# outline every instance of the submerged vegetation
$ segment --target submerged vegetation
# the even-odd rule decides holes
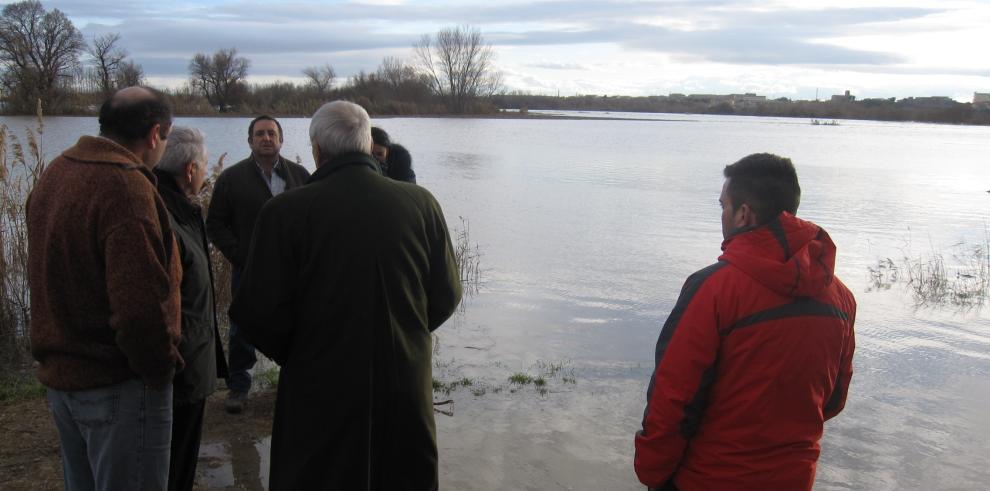
[[[464,217],[460,217],[460,227],[455,229],[454,237],[455,241],[454,248],[454,258],[460,273],[460,278],[464,292],[468,294],[477,293],[483,282],[481,264],[481,257],[480,246],[476,243],[472,246],[470,239],[470,224]]]
[[[910,292],[916,307],[949,307],[965,310],[982,308],[990,296],[990,231],[985,231],[983,241],[978,244],[956,243],[946,253],[933,248],[927,253],[916,256],[907,251],[899,260],[888,258],[879,259],[876,265],[868,268],[869,284],[867,291],[887,290],[896,285],[902,285]]]
[[[532,386],[536,393],[542,397],[546,397],[552,390],[554,380],[559,382],[558,387],[569,385],[575,385],[577,381],[575,371],[569,360],[547,361],[539,360],[532,366],[530,370],[513,372],[502,383],[495,380],[483,380],[459,375],[459,368],[454,359],[442,359],[436,358],[433,365],[440,373],[441,378],[452,377],[450,381],[442,380],[435,375],[432,382],[434,393],[446,396],[450,396],[462,390],[469,391],[474,397],[480,397],[490,393],[497,394],[504,390],[513,395],[528,386]],[[436,401],[435,405],[444,404],[451,404],[453,400]],[[452,410],[438,411],[451,416]]]

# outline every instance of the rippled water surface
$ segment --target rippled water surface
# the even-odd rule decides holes
[[[838,247],[838,274],[856,295],[859,305],[854,379],[845,412],[826,425],[817,489],[984,489],[990,477],[990,315],[979,309],[917,307],[905,286],[871,292],[868,269],[882,259],[920,258],[940,252],[951,267],[952,256],[985,244],[990,203],[990,128],[841,120],[840,126],[813,126],[803,119],[715,116],[610,114],[651,120],[384,119],[376,121],[411,150],[419,181],[439,198],[452,229],[469,228],[470,242],[480,250],[483,282],[457,315],[438,331],[435,376],[446,382],[468,378],[472,385],[436,397],[452,400],[452,416],[437,415],[444,489],[639,489],[632,467],[632,436],[641,419],[656,338],[686,276],[716,260],[721,239],[718,201],[722,167],[752,152],[769,151],[793,158],[804,192],[799,215],[826,227]],[[212,159],[227,151],[229,164],[246,156],[246,119],[182,118],[177,121],[206,131]],[[51,158],[82,134],[96,132],[95,118],[48,118],[44,151]],[[285,155],[312,167],[305,119],[286,119]],[[546,375],[545,389],[508,383],[509,375]],[[233,450],[209,441],[204,451],[221,460]],[[2,118],[15,129],[32,123],[29,118]],[[231,470],[219,465],[211,470],[221,482]],[[257,451],[267,463],[266,439]]]

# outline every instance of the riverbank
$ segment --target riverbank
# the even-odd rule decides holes
[[[222,406],[227,391],[219,391],[208,399],[204,423],[203,446],[197,471],[197,483],[195,489],[204,490],[224,489],[263,490],[261,475],[267,476],[267,450],[263,470],[258,452],[243,452],[242,449],[252,449],[270,434],[274,410],[275,390],[265,390],[253,394],[243,414],[232,416],[225,413]],[[0,440],[0,490],[43,490],[64,489],[57,432],[45,397],[34,397],[11,402],[0,402],[0,427],[4,436]],[[220,455],[216,455],[217,447],[225,451]]]

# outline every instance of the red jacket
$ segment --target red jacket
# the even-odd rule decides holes
[[[812,489],[824,421],[842,411],[851,377],[854,336],[855,300],[847,288],[833,275],[836,248],[824,229],[784,212],[769,224],[732,236],[723,243],[719,262],[690,276],[660,334],[656,350],[656,368],[649,387],[642,431],[635,436],[635,470],[642,484],[657,488],[671,480],[680,490],[793,490]]]

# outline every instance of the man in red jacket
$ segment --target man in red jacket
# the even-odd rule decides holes
[[[772,154],[754,154],[724,168],[725,183],[719,201],[722,206],[723,252],[716,263],[690,276],[661,332],[656,346],[656,367],[649,386],[643,424],[635,439],[635,470],[641,482],[651,488],[670,490],[810,490],[813,486],[824,421],[838,414],[843,408],[851,376],[854,341],[855,298],[834,274],[835,246],[823,228],[795,217],[801,193],[792,161]]]

